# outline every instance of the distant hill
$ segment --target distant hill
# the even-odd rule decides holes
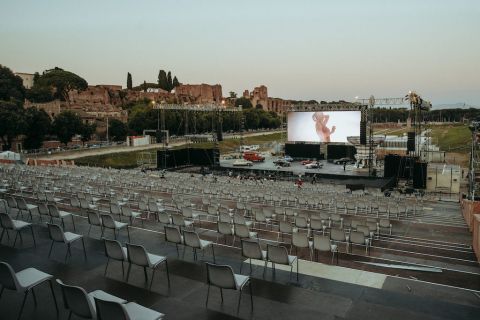
[[[463,109],[476,108],[480,108],[479,106],[476,106],[463,103],[453,103],[451,104],[435,104],[432,106],[432,110],[451,109],[459,109],[457,108]]]

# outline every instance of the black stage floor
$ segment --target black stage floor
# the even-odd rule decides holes
[[[9,262],[16,271],[29,267],[34,267],[51,274],[69,284],[79,285],[88,291],[100,289],[166,314],[166,319],[316,319],[478,319],[480,308],[456,302],[447,294],[439,298],[431,298],[429,292],[435,291],[426,284],[421,294],[405,291],[405,282],[390,285],[401,288],[398,292],[394,290],[376,289],[322,278],[320,273],[317,277],[301,275],[298,282],[290,281],[287,272],[277,271],[275,278],[269,270],[266,279],[262,279],[262,268],[253,266],[253,280],[254,309],[251,313],[248,294],[244,294],[239,314],[236,314],[237,293],[224,291],[225,301],[221,304],[219,290],[212,289],[208,308],[204,307],[207,289],[205,283],[205,267],[203,262],[193,262],[191,252],[187,251],[185,258],[178,260],[175,247],[164,243],[162,235],[131,227],[131,242],[143,244],[149,252],[168,256],[171,280],[171,290],[167,289],[166,277],[163,268],[156,272],[152,291],[147,291],[142,268],[133,268],[129,284],[123,279],[119,262],[110,263],[107,277],[103,275],[106,263],[102,240],[86,238],[87,257],[86,261],[79,247],[74,245],[71,258],[67,265],[63,263],[65,248],[59,244],[54,249],[51,259],[47,258],[50,245],[45,226],[36,225],[37,247],[33,247],[30,238],[24,235],[24,243],[13,249],[5,238],[0,247],[0,260]],[[55,285],[55,291],[60,309],[60,316],[56,315],[52,298],[48,286],[43,285],[36,290],[38,302],[36,307],[31,295],[28,299],[21,319],[67,319],[68,312],[64,309],[60,289]],[[0,320],[16,319],[24,295],[5,290],[0,300]],[[238,272],[241,259],[239,252],[216,245],[217,262],[229,264]],[[77,217],[77,233],[87,234],[88,225],[85,220]],[[92,230],[92,236],[98,237],[98,230]],[[120,241],[125,242],[127,237],[121,234]],[[210,257],[206,255],[204,260],[209,261]],[[245,274],[249,268],[243,268]]]

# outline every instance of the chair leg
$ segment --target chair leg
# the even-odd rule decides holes
[[[13,247],[15,247],[17,238],[19,233],[19,231],[16,231],[16,233],[14,241]]]
[[[224,300],[223,297],[223,290],[224,289],[220,288],[221,298],[221,300],[222,304]]]
[[[19,314],[17,319],[20,319],[23,312],[24,307],[29,291],[30,290],[27,290],[24,295],[24,297],[20,310]]]
[[[206,300],[205,306],[207,307],[208,305],[209,296],[210,288],[210,284],[208,284],[208,286]]]
[[[65,228],[64,219],[62,218],[61,217],[61,221],[63,229],[65,230]]]
[[[75,221],[74,222],[74,217],[75,216],[71,215],[74,232],[76,230]]]
[[[2,242],[5,231],[5,229],[3,229],[0,237],[0,244]]]
[[[299,279],[299,260],[297,256],[297,269],[296,271],[297,283]]]
[[[89,227],[87,235],[88,237],[90,234],[90,233],[92,225],[89,225]]]
[[[53,287],[53,283],[52,281],[54,280],[49,280],[49,284],[51,291],[55,306],[57,315],[59,312],[58,306],[56,298]]]
[[[127,225],[126,227],[128,240],[130,243],[131,240],[130,239],[129,226]]]
[[[122,279],[124,279],[124,261],[121,261],[122,269]]]
[[[213,244],[211,245],[212,249],[213,262],[216,263],[215,252],[214,253],[214,248]]]
[[[251,304],[251,310],[253,313],[253,295],[252,290],[253,292],[252,286],[252,282],[250,278],[248,285],[249,285],[249,289]]]
[[[33,286],[31,289],[34,301],[34,305],[37,306],[37,300],[35,292]]]
[[[85,261],[87,258],[85,246],[84,239],[82,236],[82,243],[84,254]]]
[[[239,310],[241,301],[242,293],[243,290],[241,288],[239,291],[239,296],[237,308],[237,314],[239,314]]]
[[[171,285],[170,284],[170,278],[169,273],[168,262],[169,261],[165,260],[166,271],[167,275],[168,287],[169,289]]]
[[[242,274],[243,260],[240,262],[240,274]]]
[[[126,282],[128,282],[131,269],[131,263],[129,263],[129,266],[127,271],[127,275]]]
[[[148,277],[146,269],[146,267],[143,267],[145,280],[145,283],[148,284]]]
[[[36,246],[36,242],[35,235],[33,230],[33,226],[30,226],[30,230],[31,230],[32,237],[34,244],[35,248]]]
[[[151,281],[150,282],[149,290],[151,291],[151,290],[153,283],[155,273],[156,269],[157,268],[153,268]]]
[[[107,258],[107,261],[106,266],[104,272],[104,276],[106,276],[108,267],[109,265],[110,258]],[[122,263],[122,268],[123,266],[123,261]],[[123,272],[123,267],[122,270]]]
[[[52,243],[49,251],[48,258],[50,258],[54,243],[56,242],[52,240]]]
[[[69,315],[67,320],[70,320],[72,316],[72,314],[73,314],[71,310],[70,309]]]
[[[67,262],[67,260],[70,253],[70,244],[67,244],[67,249],[64,261],[65,265]]]
[[[0,299],[2,295],[5,288],[3,285],[0,291]]]

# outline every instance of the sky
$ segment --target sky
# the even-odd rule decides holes
[[[127,72],[132,74],[134,85],[146,82],[156,82],[159,69],[170,70],[183,83],[222,84],[224,97],[232,90],[240,95],[245,90],[263,84],[268,87],[269,96],[302,100],[352,100],[356,97],[402,97],[411,89],[436,104],[463,102],[480,107],[480,0],[339,0],[335,1],[279,0],[159,0],[155,1],[99,0],[68,1],[62,0],[0,0],[0,63],[17,72],[39,72],[57,66],[79,74],[91,84],[126,84]]]

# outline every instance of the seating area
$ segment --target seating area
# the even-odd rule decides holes
[[[9,262],[25,268],[30,267],[27,256],[45,268],[53,295],[63,302],[58,309],[48,309],[47,314],[58,313],[87,318],[112,319],[163,319],[189,318],[191,314],[201,314],[200,318],[268,318],[268,313],[258,306],[278,306],[279,319],[289,318],[289,311],[299,307],[276,296],[274,287],[285,294],[292,290],[299,295],[339,296],[338,309],[326,310],[330,297],[319,305],[308,304],[305,319],[317,313],[327,317],[354,318],[354,313],[346,305],[344,291],[363,286],[383,292],[387,282],[388,294],[406,294],[404,281],[423,280],[419,285],[429,289],[432,296],[438,295],[437,285],[454,287],[463,300],[463,289],[480,291],[480,269],[471,249],[459,209],[450,204],[440,203],[428,195],[406,195],[394,192],[386,195],[378,190],[348,190],[344,185],[324,183],[303,186],[300,190],[289,181],[264,182],[170,172],[163,177],[145,174],[134,170],[116,170],[96,168],[74,168],[10,166],[0,166],[0,218],[2,228],[0,261],[4,261],[2,272],[13,274]],[[447,276],[423,274],[417,271],[385,268],[378,264],[425,266],[441,269]],[[19,287],[11,285],[2,275],[2,288],[25,292],[21,313],[30,290],[37,305],[33,286]],[[326,268],[339,275],[333,279],[311,271]],[[374,280],[348,280],[350,273],[360,272]],[[185,313],[180,317],[172,310],[185,303]],[[135,299],[124,293],[134,287]],[[237,291],[238,301],[233,302],[231,290]],[[250,303],[242,302],[242,295],[249,295]],[[0,293],[0,311],[5,309]],[[348,294],[348,300],[353,303],[353,296]],[[78,272],[80,279],[71,273]],[[400,296],[399,300],[412,298]]]

